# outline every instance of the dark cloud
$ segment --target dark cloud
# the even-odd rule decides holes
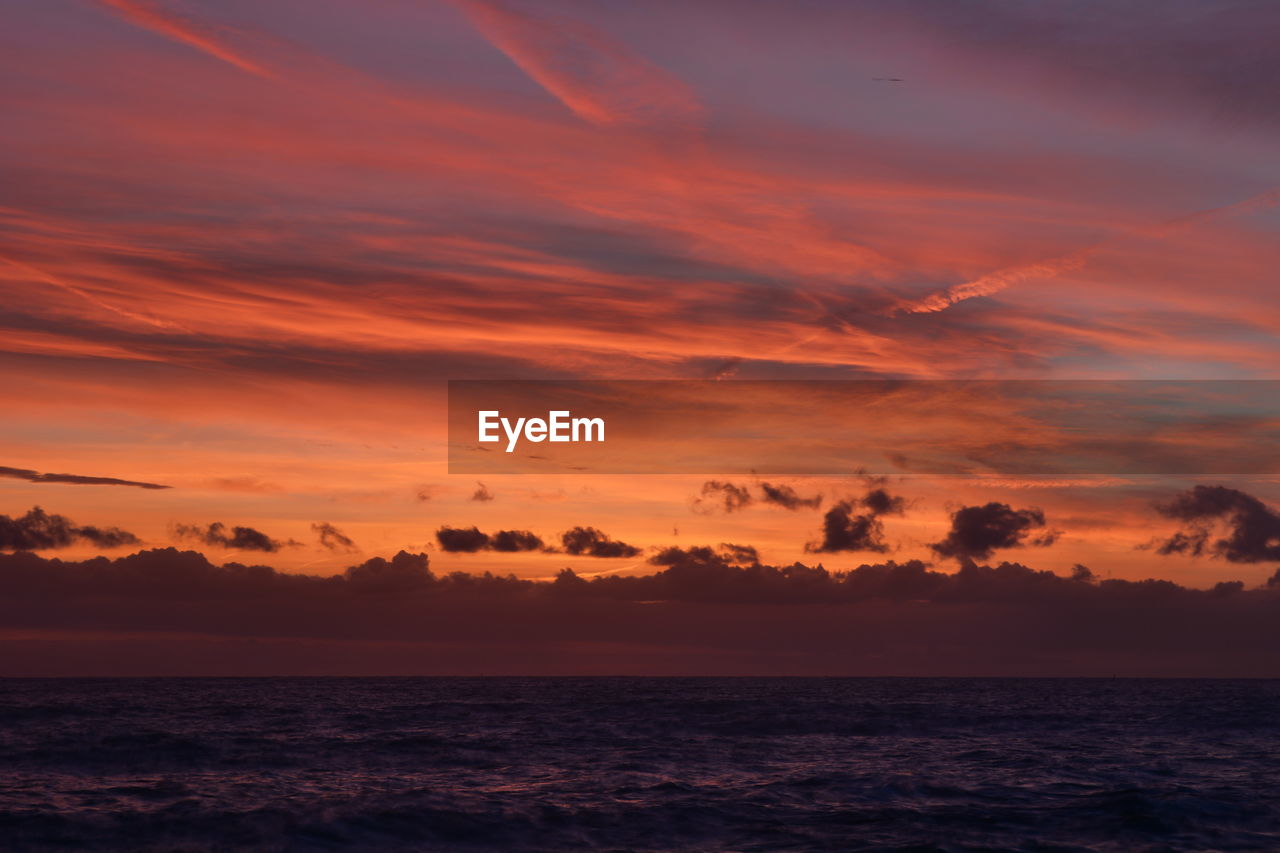
[[[486,549],[489,544],[489,537],[476,527],[464,528],[456,528],[448,526],[443,526],[436,531],[436,538],[442,549],[448,552],[456,552],[471,553]]]
[[[491,535],[480,531],[477,527],[461,528],[443,526],[436,531],[436,538],[443,550],[456,553],[471,553],[486,550],[509,553],[548,550],[540,537],[530,531],[514,530],[499,530]]]
[[[623,542],[611,539],[608,535],[592,527],[577,526],[562,534],[561,539],[564,552],[572,555],[608,558],[635,557],[641,553],[641,549]]]
[[[151,550],[112,560],[102,556],[81,562],[66,562],[30,554],[0,555],[0,593],[77,591],[110,592],[148,597],[201,594],[217,588],[230,594],[293,590],[303,604],[306,591],[347,586],[364,590],[421,589],[555,594],[558,586],[569,584],[602,599],[641,601],[685,601],[829,604],[882,600],[951,603],[986,601],[1023,602],[1091,597],[1133,602],[1169,597],[1196,597],[1227,592],[1270,595],[1280,581],[1274,578],[1256,590],[1246,590],[1241,581],[1226,581],[1209,590],[1188,589],[1170,581],[1097,579],[1086,567],[1076,566],[1068,578],[1008,561],[995,566],[968,563],[953,572],[938,571],[920,560],[866,564],[845,571],[796,563],[786,566],[761,565],[752,546],[725,545],[663,548],[648,561],[663,568],[649,575],[600,575],[587,580],[566,569],[554,582],[519,580],[512,577],[456,572],[439,578],[430,571],[428,555],[400,552],[391,560],[374,557],[330,577],[279,572],[269,567],[228,563],[219,567],[199,553],[168,548]]]
[[[762,502],[779,506],[792,511],[803,509],[816,509],[822,505],[822,494],[813,495],[808,497],[801,497],[792,487],[782,484],[773,484],[766,482],[761,482],[759,486],[762,496]]]
[[[753,546],[728,543],[721,543],[719,547],[721,555],[729,562],[736,565],[754,565],[760,562],[757,549]]]
[[[883,525],[873,513],[854,514],[855,502],[843,501],[830,508],[824,516],[821,542],[806,544],[805,551],[812,553],[832,553],[854,551],[886,552],[890,549],[883,539]]]
[[[900,515],[904,514],[906,507],[906,502],[903,497],[890,495],[882,486],[870,489],[865,496],[860,500],[860,504],[872,514],[877,516],[889,514]]]
[[[756,485],[758,496],[752,494],[751,487],[726,481],[711,480],[704,483],[699,496],[693,500],[694,509],[705,512],[721,510],[727,513],[732,513],[746,508],[757,502],[781,507],[792,511],[818,508],[822,502],[822,495],[800,496],[792,486],[762,482]]]
[[[470,501],[481,502],[487,502],[492,501],[496,498],[493,494],[483,482],[477,482],[477,488],[470,497]]]
[[[703,486],[699,497],[694,500],[694,508],[705,511],[720,509],[727,513],[736,512],[749,506],[755,501],[747,488],[727,481],[706,481]]]
[[[492,550],[500,552],[523,552],[540,550],[545,547],[542,539],[530,531],[512,530],[501,530],[491,536],[489,546]]]
[[[1164,517],[1188,523],[1191,527],[1176,532],[1167,539],[1156,543],[1158,553],[1167,554],[1209,555],[1240,563],[1251,563],[1280,560],[1280,515],[1254,496],[1228,487],[1199,485],[1177,495],[1170,502],[1157,504],[1156,509]],[[1215,539],[1211,526],[1217,524],[1225,527],[1225,535]]]
[[[175,538],[199,542],[210,546],[241,550],[259,551],[270,553],[276,552],[286,546],[293,546],[299,544],[292,541],[284,542],[278,541],[251,527],[235,526],[229,530],[222,522],[214,522],[207,526],[178,524],[172,528]]]
[[[40,483],[91,485],[111,485],[135,487],[152,490],[159,490],[172,488],[171,486],[109,477],[99,477],[68,474],[40,473],[33,470],[0,466],[0,478],[17,479]]]
[[[697,546],[687,549],[673,546],[662,549],[648,560],[650,564],[664,566],[676,566],[692,562],[706,564],[716,563],[728,566],[745,566],[758,565],[760,561],[757,549],[752,546],[737,545],[730,543],[722,543],[715,549],[705,546]]]
[[[81,541],[105,548],[111,548],[139,544],[140,540],[131,533],[117,528],[100,528],[92,526],[80,526],[63,516],[48,513],[36,505],[22,517],[12,518],[6,515],[0,515],[0,550],[16,551],[64,548]]]
[[[508,553],[538,551],[551,552],[555,550],[545,544],[541,537],[532,532],[524,530],[501,530],[489,535],[476,527],[462,528],[443,526],[436,531],[436,538],[443,550],[455,553],[473,553],[484,550]],[[633,557],[641,554],[641,549],[613,539],[595,528],[578,526],[561,535],[564,553],[577,556],[604,557]]]
[[[74,534],[79,538],[93,545],[104,548],[113,548],[140,544],[140,540],[133,534],[115,527],[105,528],[100,528],[92,526],[81,526],[73,528]]]
[[[1066,603],[1093,602],[1133,605],[1163,601],[1192,600],[1247,592],[1241,581],[1222,581],[1209,590],[1192,590],[1166,580],[1099,580],[1088,568],[1076,565],[1068,578],[1007,561],[994,567],[969,562],[953,573],[939,572],[920,560],[863,565],[847,571],[832,571],[798,563],[784,567],[753,565],[737,567],[723,554],[709,548],[667,549],[660,557],[667,570],[647,577],[599,577],[589,583],[600,594],[620,595],[640,600],[709,600],[720,601],[829,604],[875,601],[908,601],[956,604],[987,603],[1058,605]],[[1278,580],[1249,594],[1265,593],[1280,585]],[[714,588],[703,583],[714,577]]]
[[[320,544],[327,549],[351,551],[359,550],[353,541],[332,524],[326,522],[312,523],[312,530],[317,533]]]
[[[648,576],[600,576],[587,580],[566,569],[556,580],[552,588],[616,600],[776,604],[851,604],[871,601],[1022,604],[1090,601],[1137,604],[1161,600],[1194,599],[1244,590],[1239,581],[1226,582],[1209,591],[1192,590],[1164,580],[1098,580],[1087,567],[1076,565],[1068,578],[1007,561],[994,567],[967,562],[956,572],[941,572],[918,560],[863,565],[843,572],[797,563],[787,566],[761,565],[758,560],[740,561],[732,546],[662,549],[648,561],[665,569]]]
[[[1056,540],[1056,533],[1050,531],[1028,541],[1031,531],[1045,527],[1045,516],[1039,508],[1015,510],[1005,503],[991,502],[981,506],[963,507],[951,515],[952,527],[945,539],[929,546],[940,556],[957,558],[964,561],[989,557],[995,550],[1022,547],[1027,544],[1038,546],[1049,546]]]
[[[872,486],[863,497],[839,502],[824,514],[821,542],[806,543],[805,550],[810,553],[834,553],[856,551],[885,553],[890,549],[884,539],[883,525],[879,516],[891,514],[902,515],[906,506],[904,498],[891,495],[883,488],[881,479],[867,479],[867,483]]]
[[[351,589],[358,592],[387,593],[411,593],[428,587],[436,580],[429,569],[429,560],[427,554],[412,554],[401,551],[390,561],[377,557],[347,569],[342,577]]]
[[[1072,568],[1071,579],[1079,582],[1090,583],[1095,581],[1096,577],[1090,568],[1081,564],[1075,564]]]
[[[1202,529],[1197,531],[1187,532],[1177,532],[1165,540],[1156,542],[1156,552],[1163,555],[1178,554],[1186,554],[1192,556],[1201,556],[1204,552],[1210,535],[1208,529]]]
[[[469,553],[489,551],[510,553],[540,551],[554,554],[558,549],[546,544],[540,536],[528,530],[502,530],[489,534],[474,526],[467,528],[457,528],[445,525],[436,530],[436,538],[444,552]],[[607,558],[635,557],[642,553],[642,549],[611,538],[603,532],[593,527],[576,526],[560,535],[563,553],[575,556]],[[740,549],[746,546],[725,546]]]

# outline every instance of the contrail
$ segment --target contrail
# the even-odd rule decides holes
[[[953,286],[918,299],[903,302],[893,308],[890,313],[921,313],[938,312],[967,299],[991,295],[1030,278],[1050,278],[1081,267],[1095,254],[1123,240],[1134,237],[1163,237],[1175,232],[1222,216],[1253,212],[1280,205],[1280,188],[1274,188],[1242,201],[1181,216],[1152,225],[1131,230],[1062,256],[1035,263],[1001,269],[964,283]]]
[[[144,0],[99,0],[100,3],[131,23],[177,42],[187,45],[234,66],[245,72],[267,79],[274,79],[276,75],[227,45],[208,26]]]
[[[24,262],[0,254],[0,260],[20,270],[37,279],[74,295],[97,307],[126,318],[147,324],[157,328],[168,330],[175,329],[187,331],[177,324],[134,312],[108,303],[88,292]]]

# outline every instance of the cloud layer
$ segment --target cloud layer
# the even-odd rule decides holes
[[[1278,674],[1273,625],[1280,612],[1280,582],[1250,591],[1237,582],[1197,591],[1168,581],[1098,580],[1082,567],[1067,578],[1017,564],[967,565],[950,574],[917,562],[868,564],[841,573],[810,565],[763,566],[746,550],[730,546],[668,550],[655,559],[661,570],[642,576],[582,578],[568,569],[547,583],[494,575],[434,574],[426,554],[369,559],[330,577],[280,573],[266,566],[214,565],[199,554],[168,549],[70,563],[26,553],[0,556],[0,648],[12,649],[12,631],[21,632],[26,654],[0,657],[0,673],[63,671],[69,659],[81,674],[138,672],[114,651],[142,634],[164,639],[166,667],[183,665],[172,655],[199,654],[184,670],[247,674],[307,655],[309,672],[457,672],[550,672],[804,674]],[[57,637],[96,637],[68,658]],[[260,652],[246,657],[242,641],[251,638]]]

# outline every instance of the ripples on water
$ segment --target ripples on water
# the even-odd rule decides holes
[[[748,679],[436,679],[9,680],[0,682],[0,845],[3,849],[262,850],[839,850],[902,847],[914,850],[1280,850],[1280,681]]]

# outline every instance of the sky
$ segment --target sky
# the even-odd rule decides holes
[[[939,573],[1009,560],[1066,578],[1081,564],[1098,580],[1166,579],[1188,590],[1264,587],[1280,565],[1280,472],[1031,477],[926,475],[904,470],[817,476],[729,474],[449,474],[447,379],[752,380],[811,379],[1280,380],[1280,170],[1276,163],[1279,6],[1254,2],[942,2],[439,0],[0,0],[0,110],[0,374],[7,384],[0,426],[0,549],[73,562],[176,546],[219,564],[263,564],[287,574],[339,579],[371,560],[426,553],[433,574],[492,572],[548,582],[566,567],[584,579],[666,572],[663,548],[751,547],[758,565],[849,571],[868,563],[923,561]],[[957,437],[1020,428],[959,405],[935,415]],[[102,631],[105,626],[13,624],[16,631]],[[35,657],[46,662],[81,642],[63,634]],[[816,406],[795,417],[836,427],[830,412]],[[1258,428],[1280,424],[1262,405]],[[993,547],[964,538],[983,527]],[[697,420],[672,403],[666,416]]]

